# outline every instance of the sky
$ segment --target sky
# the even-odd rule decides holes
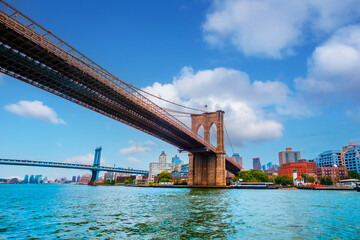
[[[225,110],[225,123],[233,149],[243,157],[244,168],[252,168],[252,158],[259,157],[262,165],[271,162],[278,164],[278,153],[288,147],[300,152],[302,159],[313,159],[322,152],[328,150],[339,150],[350,141],[359,142],[360,100],[360,2],[355,0],[334,1],[302,0],[238,0],[148,1],[144,0],[122,1],[109,0],[105,4],[92,0],[35,1],[9,0],[10,4],[25,14],[122,80],[151,93],[177,103],[209,111]],[[176,153],[185,162],[189,161],[186,153],[179,154],[176,148],[151,136],[104,116],[15,79],[0,74],[0,158],[22,159],[93,164],[95,147],[103,146],[101,165],[148,169],[149,163],[157,161],[161,151],[165,151],[169,162]],[[11,166],[0,166],[0,177],[22,177],[26,174],[41,174],[51,179],[82,174],[87,171]],[[227,137],[225,141],[227,154],[234,154]],[[174,107],[154,99],[162,107]],[[181,118],[188,124],[190,120]]]

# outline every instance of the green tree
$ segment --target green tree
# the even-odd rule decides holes
[[[168,172],[162,171],[164,172],[161,172],[158,176],[158,181],[161,182],[171,182],[172,180],[171,174]]]
[[[360,174],[357,173],[357,171],[348,171],[348,178],[351,179],[360,179]]]
[[[244,180],[245,181],[257,181],[268,182],[269,180],[269,178],[267,174],[259,170],[253,169],[252,170],[246,171],[242,171],[238,172],[238,174],[233,180],[233,181],[237,181],[240,179]]]
[[[181,183],[181,185],[187,185],[187,181],[186,180],[182,180]]]
[[[258,181],[267,182],[269,181],[269,179],[268,175],[264,172],[263,172],[259,170],[253,169],[249,171],[251,172],[250,173],[253,177],[254,178]]]
[[[305,181],[306,183],[308,178],[307,175],[303,173],[302,175],[301,173],[301,177],[304,179],[304,183]]]
[[[315,177],[311,176],[310,175],[307,179],[307,182],[314,183],[316,181]]]
[[[256,180],[256,178],[252,175],[250,171],[240,171],[239,174],[239,179],[243,179],[245,181]]]
[[[286,175],[281,175],[283,176],[279,176],[275,177],[275,182],[276,184],[287,185],[293,185],[293,181],[292,177],[290,177]]]
[[[333,181],[331,177],[327,176],[328,177],[321,177],[320,180],[320,184],[323,185],[333,185]]]
[[[110,183],[112,185],[116,184],[115,183],[115,180],[111,180]]]
[[[174,183],[174,185],[179,185],[179,180],[177,178]]]
[[[132,184],[133,182],[134,181],[130,178],[129,178],[123,182],[125,183],[123,184]]]

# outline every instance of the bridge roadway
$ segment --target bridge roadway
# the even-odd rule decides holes
[[[148,175],[148,171],[142,170],[137,170],[130,168],[123,168],[107,167],[101,166],[97,167],[92,165],[79,164],[67,163],[51,162],[39,161],[27,160],[5,159],[0,159],[0,164],[3,165],[14,165],[27,166],[46,167],[76,169],[87,170],[98,171],[102,171],[117,172],[124,173],[137,174]]]
[[[196,133],[192,132],[190,128],[176,118],[144,96],[142,92],[138,89],[116,77],[56,36],[51,31],[44,28],[2,0],[0,0],[0,72],[8,75],[85,107],[137,129],[169,143],[178,148],[193,153],[200,151],[216,153],[216,148]],[[226,160],[226,169],[235,174],[240,170],[240,166],[227,155]]]

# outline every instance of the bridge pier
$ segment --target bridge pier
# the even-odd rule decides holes
[[[225,186],[226,184],[225,154],[223,153],[212,154],[210,153],[189,153],[189,185],[192,186],[206,187],[213,186]]]
[[[197,134],[199,128],[203,125],[204,131],[204,140],[206,143],[210,143],[210,130],[213,123],[217,129],[217,147],[215,152],[209,151],[195,152],[189,153],[189,185],[192,186],[206,187],[213,186],[226,186],[226,175],[225,160],[226,154],[224,148],[224,140],[223,111],[218,111],[216,112],[200,114],[192,114],[191,117],[192,132]]]

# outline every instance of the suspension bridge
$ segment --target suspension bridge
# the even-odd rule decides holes
[[[92,173],[92,177],[90,183],[91,184],[98,181],[99,173],[101,171],[117,172],[122,173],[137,174],[144,175],[148,175],[148,171],[140,170],[136,170],[132,168],[122,168],[112,167],[100,166],[101,147],[95,149],[95,153],[93,165],[80,164],[72,163],[52,162],[40,161],[30,160],[8,159],[0,159],[0,165],[9,165],[39,167],[63,168],[71,169],[90,170]]]
[[[241,168],[235,161],[226,155],[224,141],[224,112],[220,110],[215,112],[208,112],[171,102],[135,87],[121,80],[94,62],[67,43],[7,3],[1,0],[0,5],[0,72],[15,78],[104,115],[162,140],[176,147],[181,151],[189,151],[189,185],[202,186],[224,186],[226,182],[226,171],[236,174]],[[190,113],[161,107],[150,100],[154,98],[191,111]],[[191,129],[170,112],[190,115],[191,120]],[[216,125],[216,147],[210,143],[210,129]],[[201,126],[204,131],[204,137],[198,136],[198,131]]]

